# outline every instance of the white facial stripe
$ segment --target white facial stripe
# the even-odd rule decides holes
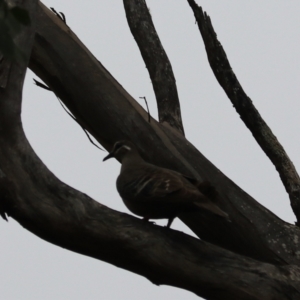
[[[121,146],[116,150],[115,149],[115,154],[119,152],[120,150],[124,148],[129,151],[132,149],[130,147],[126,145],[123,145]]]

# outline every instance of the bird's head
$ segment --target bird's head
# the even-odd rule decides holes
[[[128,155],[128,154],[137,152],[137,151],[135,147],[131,142],[127,141],[119,141],[114,144],[113,148],[109,154],[102,160],[105,161],[110,158],[114,157],[120,161],[122,162],[123,158]]]

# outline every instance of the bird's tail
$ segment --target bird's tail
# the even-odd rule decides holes
[[[228,221],[229,219],[229,217],[227,213],[226,213],[217,206],[211,202],[195,202],[195,205],[199,207],[201,209],[206,210],[214,214],[227,219]]]
[[[209,181],[203,181],[201,182],[197,182],[195,185],[201,193],[207,197],[208,198],[215,203],[218,203],[219,201],[219,195],[216,189],[212,185]]]

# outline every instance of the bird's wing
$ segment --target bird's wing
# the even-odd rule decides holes
[[[142,174],[139,172],[138,176],[134,176],[131,172],[131,177],[129,174],[124,176],[122,180],[119,181],[123,183],[119,188],[123,191],[121,191],[123,194],[128,193],[128,196],[143,197],[148,197],[157,198],[164,197],[170,194],[177,192],[183,188],[185,179],[181,176],[176,173],[168,170],[154,168],[147,168]],[[131,179],[134,178],[134,180]]]
[[[197,179],[181,174],[181,175],[191,183],[204,195],[214,202],[219,202],[219,196],[217,191],[213,185],[208,181],[207,180],[201,181],[200,181]]]
[[[179,191],[183,186],[182,180],[179,176],[175,176],[171,173],[167,172],[162,172],[161,170],[148,175],[146,175],[143,179],[143,181],[139,188],[137,192],[144,196],[145,197],[164,197],[175,192]]]

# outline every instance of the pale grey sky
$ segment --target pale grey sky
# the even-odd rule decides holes
[[[180,97],[186,136],[211,162],[258,201],[286,221],[293,223],[295,219],[291,211],[288,197],[276,171],[242,122],[216,80],[208,64],[202,41],[191,10],[185,0],[147,0],[157,30],[173,67]],[[210,15],[215,29],[234,70],[244,89],[286,150],[296,167],[300,170],[300,84],[299,1],[251,1],[227,0],[219,1],[197,0],[198,4]],[[74,253],[45,242],[24,229],[10,218],[8,223],[0,220],[1,257],[0,264],[1,299],[8,300],[67,299],[80,300],[112,299],[149,300],[160,299],[184,300],[200,299],[192,293],[171,287],[157,287],[144,278],[94,259]],[[111,208],[127,212],[115,189],[115,181],[119,171],[119,164],[113,160],[101,163],[105,154],[90,144],[82,130],[62,109],[54,95],[33,85],[34,74],[29,71],[26,79],[23,103],[23,119],[25,131],[32,146],[51,171],[63,181]],[[138,102],[141,95],[147,97],[152,117],[157,115],[155,100],[150,79],[135,42],[130,33],[125,17],[122,1],[110,0],[69,1],[45,0],[44,4],[64,13],[71,28],[93,53]],[[182,223],[176,219],[172,228],[188,232]],[[167,224],[165,219],[158,224]]]

